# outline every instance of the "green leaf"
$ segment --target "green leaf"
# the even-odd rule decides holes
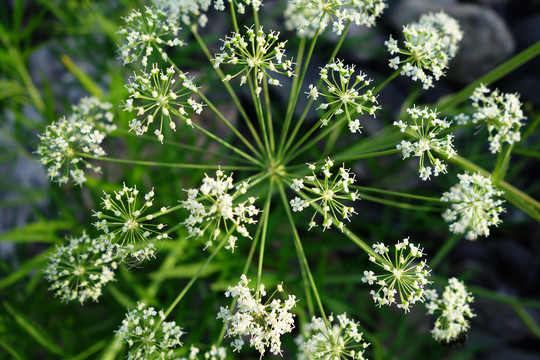
[[[7,310],[13,317],[19,326],[29,334],[33,338],[46,349],[53,354],[62,356],[65,355],[63,350],[59,347],[51,336],[40,327],[24,315],[16,311],[9,303],[5,301],[3,304]]]
[[[50,249],[44,252],[25,262],[17,271],[13,272],[7,276],[0,280],[0,290],[9,286],[17,282],[22,279],[31,271],[42,266],[42,264],[46,262],[50,253],[55,249],[52,246]]]
[[[38,242],[53,243],[58,240],[58,236],[55,234],[57,231],[69,229],[74,225],[71,222],[58,220],[53,220],[51,221],[41,221],[29,224],[23,227],[15,229],[0,236],[0,241],[20,243],[31,243]]]

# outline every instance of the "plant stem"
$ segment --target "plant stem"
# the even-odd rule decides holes
[[[233,166],[221,165],[201,164],[179,163],[168,163],[149,161],[135,160],[115,158],[105,157],[98,157],[90,156],[86,154],[82,153],[77,153],[77,155],[85,158],[107,162],[134,165],[154,166],[159,167],[181,168],[190,169],[217,169],[221,168],[223,170],[255,170],[259,167],[251,166]]]
[[[198,278],[206,266],[210,263],[220,250],[224,246],[228,239],[230,232],[234,231],[234,226],[223,238],[223,239],[217,246],[200,267],[196,273],[167,309],[165,312],[165,317],[168,317],[173,310],[185,295]]]
[[[259,255],[257,277],[257,291],[261,283],[262,270],[264,258],[265,243],[266,241],[268,222],[271,204],[271,200],[273,192],[274,181],[270,180],[268,192],[266,201],[263,212],[263,216],[261,220],[262,224],[260,248]]]
[[[241,115],[249,129],[260,151],[263,151],[264,148],[261,140],[242,104],[234,91],[228,81],[223,81],[225,77],[223,71],[219,68],[215,68],[212,66],[215,70],[228,92],[239,111]],[[204,42],[198,33],[196,27],[192,27],[192,31],[199,45],[207,57],[210,62],[211,62],[213,58],[209,50]]]
[[[291,229],[293,232],[293,238],[297,252],[301,268],[303,268],[306,274],[318,307],[322,317],[327,325],[329,325],[329,322],[327,318],[317,288],[310,270],[310,268],[301,243],[289,205],[282,182],[278,184],[280,194],[282,199],[284,208],[288,218]]]

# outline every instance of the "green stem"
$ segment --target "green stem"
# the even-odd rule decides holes
[[[263,89],[265,101],[266,113],[266,117],[269,135],[271,153],[273,154],[275,152],[275,148],[274,133],[272,121],[272,111],[270,101],[268,85],[267,77],[265,74],[263,81]]]
[[[385,190],[380,189],[371,187],[358,186],[352,185],[351,188],[353,189],[357,189],[361,191],[373,192],[388,195],[401,197],[415,199],[425,201],[435,202],[440,203],[444,203],[438,198],[436,198],[405,193]]]
[[[261,283],[262,270],[264,258],[264,254],[266,238],[267,234],[268,220],[270,211],[272,194],[273,194],[273,189],[274,183],[271,179],[269,186],[267,197],[263,212],[263,216],[261,220],[262,222],[262,229],[260,247],[258,264],[257,279],[257,291]]]
[[[272,153],[270,149],[268,133],[266,127],[261,103],[260,98],[255,91],[255,87],[257,83],[257,79],[255,73],[253,75],[253,80],[248,74],[247,80],[252,98],[256,111],[259,124],[263,134],[263,138],[266,151],[266,158],[270,159]]]
[[[442,261],[446,255],[450,252],[463,237],[460,235],[452,235],[448,240],[443,243],[443,245],[438,251],[432,258],[429,262],[431,269],[435,269]]]
[[[222,80],[226,77],[223,72],[220,68],[214,68],[219,77],[224,85],[236,106],[249,129],[260,151],[263,151],[264,148],[261,140],[242,104],[238,98],[236,94],[229,83],[229,82]],[[198,33],[196,27],[192,27],[192,31],[199,45],[203,51],[210,62],[211,62],[213,58],[209,50],[204,42]]]
[[[497,162],[493,171],[493,180],[495,184],[497,184],[504,179],[507,170],[509,165],[512,150],[513,150],[514,145],[513,143],[508,146],[504,147],[504,150],[498,154]]]
[[[482,83],[488,85],[503,77],[530,60],[536,57],[540,52],[540,41],[539,41],[515,56],[505,62],[470,84],[458,93],[441,98],[436,105],[440,112],[455,107],[467,99],[478,86]]]
[[[124,159],[105,157],[98,157],[90,156],[86,154],[82,153],[77,153],[77,155],[85,158],[107,162],[134,165],[154,166],[159,167],[179,168],[192,169],[217,169],[221,168],[223,170],[255,170],[259,167],[251,166],[234,166],[220,165],[179,163],[168,163],[149,161],[136,160]]]
[[[214,134],[208,131],[197,124],[193,122],[192,126],[193,126],[197,129],[202,132],[209,137],[215,140],[226,147],[232,150],[238,154],[249,160],[253,163],[262,166],[264,165],[260,162],[260,160],[254,158],[241,150],[221,139]]]
[[[173,310],[189,290],[198,278],[207,265],[211,262],[228,240],[230,232],[227,232],[223,239],[208,257],[204,263],[200,267],[194,276],[190,280],[184,288],[178,295],[165,312],[165,317],[168,317]],[[233,231],[232,229],[229,231]]]
[[[373,91],[374,96],[384,89],[384,87],[390,83],[393,79],[399,75],[402,69],[402,66],[401,66],[396,70],[386,79],[383,82],[376,86],[374,90]]]
[[[291,229],[293,232],[293,238],[297,252],[301,268],[303,268],[306,274],[318,307],[322,317],[327,325],[329,325],[329,322],[325,314],[324,307],[322,303],[321,299],[312,275],[310,269],[303,247],[300,240],[290,208],[285,192],[282,182],[278,183],[279,190],[283,203],[289,222]]]

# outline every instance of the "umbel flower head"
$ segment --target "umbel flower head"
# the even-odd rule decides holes
[[[129,188],[124,184],[122,190],[114,192],[112,195],[105,192],[102,201],[102,205],[103,211],[94,211],[94,215],[98,220],[93,224],[97,229],[104,232],[103,237],[122,260],[129,256],[135,261],[140,262],[155,256],[156,249],[153,242],[153,237],[159,240],[168,238],[168,234],[162,231],[165,226],[163,223],[155,224],[153,221],[168,209],[163,206],[158,213],[151,213],[150,209],[153,205],[153,201],[154,193],[153,189],[144,195],[144,199],[140,199],[139,192],[135,186]]]
[[[109,110],[112,108],[112,104],[107,102],[103,102],[93,95],[92,97],[85,97],[81,99],[77,105],[73,105],[72,108],[73,113],[80,115],[90,123],[97,129],[108,134],[117,129],[117,125],[113,123],[113,113]]]
[[[226,336],[235,338],[231,345],[235,351],[240,351],[244,344],[243,337],[249,337],[251,346],[260,352],[262,358],[268,347],[271,353],[275,355],[281,354],[281,336],[292,331],[294,327],[294,315],[290,311],[295,305],[297,300],[294,295],[289,295],[288,299],[284,301],[270,297],[267,301],[263,303],[263,297],[267,295],[262,283],[257,290],[248,288],[250,280],[243,274],[238,284],[232,287],[230,285],[225,293],[226,297],[232,297],[237,301],[234,310],[222,307],[216,317],[228,323]],[[276,292],[283,292],[282,285],[278,285]]]
[[[115,258],[101,239],[92,239],[84,232],[80,237],[69,239],[67,244],[59,245],[49,258],[50,262],[44,270],[44,274],[46,279],[51,282],[50,290],[54,291],[56,296],[65,302],[77,300],[82,304],[88,300],[97,301],[102,292],[102,287],[109,282],[114,280],[115,272],[117,265]]]
[[[259,29],[247,28],[245,36],[235,32],[230,37],[226,37],[221,48],[222,52],[217,54],[213,60],[214,68],[218,68],[223,64],[229,64],[234,65],[233,70],[223,80],[228,81],[240,75],[241,77],[240,86],[251,80],[250,76],[253,76],[255,91],[258,97],[262,89],[260,85],[263,80],[268,82],[269,84],[279,86],[280,84],[279,80],[273,77],[273,73],[284,74],[290,77],[293,76],[292,63],[290,60],[286,60],[284,49],[286,42],[278,42],[279,32],[272,31],[266,35],[261,26]]]
[[[302,328],[302,335],[298,336],[296,340],[298,347],[298,360],[326,359],[333,360],[365,360],[364,351],[370,345],[363,338],[363,333],[358,331],[360,324],[348,318],[345,313],[337,316],[338,322],[334,324],[334,319],[333,315],[328,317],[329,324],[327,325],[323,319],[319,317],[313,317],[311,322]]]
[[[413,142],[404,140],[395,147],[403,153],[403,160],[411,156],[419,157],[419,175],[421,179],[425,181],[429,179],[431,175],[437,176],[441,173],[447,173],[447,165],[438,158],[436,158],[434,152],[442,153],[448,158],[453,158],[456,154],[453,144],[454,134],[441,135],[442,132],[450,127],[451,122],[444,119],[439,119],[436,110],[430,110],[426,107],[422,109],[415,107],[406,110],[410,117],[410,121],[404,122],[400,120],[392,124],[399,127],[400,131],[409,135],[414,139]],[[431,166],[424,165],[427,157]]]
[[[123,342],[129,346],[129,351],[127,357],[128,360],[143,360],[174,359],[174,348],[182,345],[180,338],[184,333],[180,327],[173,321],[169,322],[165,322],[165,313],[161,310],[157,311],[152,307],[148,307],[143,303],[138,303],[137,308],[129,311],[123,321],[121,326],[116,332]]]
[[[211,5],[211,1],[189,0],[184,0],[180,1],[174,0],[153,0],[153,4],[173,18],[179,18],[184,24],[189,25],[195,23],[202,27],[205,27],[208,21],[206,14],[202,13],[207,11]]]
[[[346,200],[350,200],[354,201],[358,199],[358,195],[357,191],[351,192],[349,188],[355,181],[355,175],[343,166],[339,170],[337,174],[332,178],[331,168],[335,165],[329,157],[321,168],[325,179],[318,179],[315,174],[316,166],[313,164],[308,164],[309,168],[313,174],[305,177],[307,184],[304,184],[304,179],[293,179],[292,189],[298,192],[303,190],[316,196],[314,198],[306,201],[296,197],[289,202],[295,213],[303,210],[313,203],[320,203],[319,206],[322,209],[324,218],[322,223],[323,231],[331,227],[333,219],[340,217],[350,221],[350,216],[356,213],[353,207],[349,207],[342,204],[341,201]],[[309,229],[318,225],[314,220],[317,210],[312,217],[309,225]],[[343,231],[344,222],[338,221],[338,227]]]
[[[490,232],[489,227],[494,225],[496,226],[503,221],[498,217],[505,209],[501,206],[504,201],[499,198],[504,194],[493,186],[491,178],[485,177],[479,173],[471,174],[465,173],[463,174],[458,174],[459,183],[450,188],[448,192],[443,193],[441,201],[450,202],[450,208],[444,211],[442,216],[445,221],[451,223],[449,227],[451,232],[458,234],[466,234],[465,237],[470,240],[476,240],[478,236],[488,236]]]
[[[397,40],[391,37],[385,43],[390,54],[401,54],[406,56],[403,60],[398,56],[392,58],[389,63],[389,66],[397,70],[401,67],[401,74],[409,77],[416,81],[421,81],[425,90],[433,86],[433,80],[437,80],[444,75],[444,71],[448,66],[449,61],[455,56],[458,49],[458,44],[461,40],[463,36],[458,22],[453,18],[443,12],[435,13],[431,13],[422,15],[419,22],[404,26],[403,33],[405,49],[399,48]]]
[[[217,347],[214,345],[212,345],[210,350],[206,352],[202,353],[198,347],[191,345],[189,351],[188,357],[181,357],[177,360],[225,360],[227,356],[226,348],[222,347]]]
[[[155,49],[165,61],[167,59],[167,55],[164,49],[165,46],[172,47],[184,45],[183,41],[178,39],[178,33],[181,28],[178,25],[178,18],[171,16],[163,11],[152,7],[145,7],[144,12],[134,9],[124,20],[126,24],[125,28],[120,28],[119,33],[125,37],[123,44],[119,47],[121,58],[125,64],[134,62],[141,58],[142,65],[146,67],[148,64],[148,58]]]
[[[67,117],[63,117],[57,121],[46,127],[45,131],[40,137],[41,141],[36,152],[40,157],[39,163],[47,167],[48,177],[59,184],[65,184],[71,178],[75,184],[81,186],[87,180],[83,169],[91,169],[97,172],[101,171],[100,166],[95,166],[85,160],[85,157],[101,157],[105,155],[105,150],[100,146],[105,137],[104,133],[96,129],[91,122],[87,121],[82,115],[75,113]]]
[[[522,105],[519,100],[518,94],[514,94],[502,93],[497,90],[491,91],[483,84],[476,88],[470,98],[475,112],[472,117],[462,114],[458,115],[462,124],[470,121],[474,124],[486,124],[489,134],[490,151],[495,154],[501,151],[504,143],[513,144],[521,140],[520,129],[523,124],[522,121],[526,119],[521,108]]]
[[[463,283],[455,278],[450,278],[441,298],[440,299],[435,289],[426,290],[426,307],[430,315],[436,314],[439,315],[431,332],[434,339],[443,344],[449,344],[467,331],[469,327],[469,319],[475,316],[472,311],[470,305],[474,300],[473,296],[469,293]]]
[[[355,66],[344,65],[341,60],[337,59],[326,65],[320,72],[321,79],[325,82],[326,88],[324,92],[320,93],[316,86],[311,84],[309,87],[308,97],[312,97],[315,101],[321,94],[326,98],[326,102],[321,104],[317,109],[327,111],[321,120],[322,126],[326,126],[331,119],[338,116],[344,116],[347,118],[349,129],[352,133],[360,132],[360,123],[359,119],[352,119],[356,115],[368,114],[374,116],[376,110],[381,108],[377,104],[376,98],[371,89],[366,90],[362,93],[359,92],[365,87],[369,86],[372,80],[366,77],[366,74],[360,72],[354,77]]]
[[[293,0],[288,2],[287,8],[285,12],[286,23],[285,24],[288,30],[297,30],[298,35],[310,38],[314,36],[318,29],[320,33],[330,24],[332,24],[332,31],[340,36],[349,22],[359,25],[374,26],[376,20],[387,6],[384,0]]]
[[[431,273],[425,261],[418,261],[424,254],[419,246],[409,243],[409,239],[406,238],[401,241],[396,243],[395,248],[394,257],[392,260],[389,254],[390,249],[384,243],[377,243],[372,246],[378,257],[370,256],[370,261],[378,265],[384,272],[380,274],[370,271],[364,271],[364,276],[361,281],[370,285],[375,285],[379,286],[379,291],[371,290],[371,294],[377,306],[397,304],[397,308],[402,308],[406,312],[410,311],[410,306],[418,301],[423,302],[425,299],[425,286],[431,282],[426,279]]]
[[[186,226],[190,235],[198,238],[206,233],[209,235],[205,249],[212,245],[221,232],[222,226],[229,236],[226,248],[234,252],[237,237],[229,232],[235,227],[235,232],[247,238],[251,238],[245,225],[258,222],[253,218],[261,211],[254,206],[255,198],[251,196],[242,202],[236,199],[241,195],[246,194],[249,187],[247,180],[234,187],[232,175],[227,175],[220,169],[216,171],[216,178],[211,178],[205,174],[202,184],[199,188],[187,190],[188,199],[180,203],[191,214],[182,224]],[[228,193],[234,189],[233,194]]]
[[[159,128],[154,129],[154,133],[162,144],[164,139],[163,130],[164,122],[166,122],[171,130],[176,131],[176,124],[173,117],[178,118],[186,122],[187,125],[192,125],[192,121],[186,108],[191,108],[195,113],[200,114],[203,108],[203,104],[197,102],[191,97],[187,98],[188,95],[198,91],[192,80],[186,74],[181,72],[177,74],[173,66],[169,67],[164,71],[159,69],[158,64],[153,64],[152,69],[149,74],[144,71],[130,79],[130,83],[126,87],[130,95],[124,106],[124,111],[135,112],[137,117],[132,120],[129,124],[130,128],[138,135],[142,135],[148,131],[149,127],[155,120],[159,120]]]

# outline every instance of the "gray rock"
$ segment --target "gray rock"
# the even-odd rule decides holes
[[[405,0],[398,3],[391,11],[388,18],[392,26],[399,30],[404,25],[418,20],[423,13],[435,12],[443,10],[448,14],[458,20],[464,33],[457,56],[451,62],[447,74],[450,80],[463,84],[467,84],[483,75],[512,55],[516,47],[515,41],[508,27],[500,16],[488,7],[479,5],[460,3],[452,3],[446,4],[425,0]]]

